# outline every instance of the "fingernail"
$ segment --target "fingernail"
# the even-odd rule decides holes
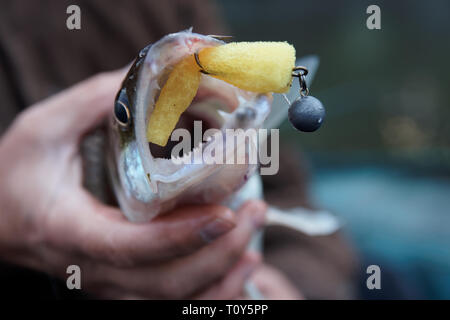
[[[251,215],[253,223],[255,228],[258,229],[264,226],[265,222],[266,214],[267,207],[265,203],[261,201],[253,201],[247,206],[246,211],[251,212]]]
[[[221,218],[218,218],[209,223],[201,230],[200,235],[203,240],[208,243],[212,242],[213,241],[221,236],[225,234],[235,227],[235,225],[233,222],[225,220]]]

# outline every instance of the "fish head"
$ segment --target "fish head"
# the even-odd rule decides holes
[[[113,115],[109,124],[108,165],[113,186],[120,206],[127,218],[132,221],[141,222],[146,221],[181,204],[192,203],[222,203],[244,184],[257,167],[256,163],[248,161],[248,153],[251,148],[257,148],[257,136],[251,135],[244,140],[239,139],[230,147],[226,132],[231,129],[260,129],[270,111],[272,99],[271,94],[260,94],[243,90],[208,75],[202,74],[199,88],[195,98],[178,122],[176,130],[183,129],[190,134],[192,148],[187,152],[173,152],[177,141],[169,141],[165,148],[148,142],[146,133],[148,124],[160,92],[172,68],[180,61],[206,47],[221,45],[225,43],[215,37],[198,34],[188,30],[168,35],[143,49],[132,65],[116,97]],[[229,155],[235,160],[232,164],[197,162],[193,161],[196,155],[202,155],[211,149],[223,151],[224,158]],[[195,123],[201,122],[200,138],[195,137]],[[212,132],[207,140],[203,140],[203,134],[208,130]],[[239,147],[246,151],[240,154],[244,159],[239,160]],[[241,144],[248,144],[247,148]]]

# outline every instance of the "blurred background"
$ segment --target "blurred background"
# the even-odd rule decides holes
[[[304,152],[312,172],[313,189],[309,190],[317,205],[332,211],[344,221],[346,233],[353,241],[363,260],[362,268],[374,263],[381,267],[383,290],[365,290],[365,269],[361,271],[361,295],[366,298],[450,298],[450,73],[450,2],[445,0],[423,1],[383,1],[217,0],[230,31],[237,41],[285,40],[295,45],[298,57],[317,53],[321,62],[314,82],[311,86],[312,94],[322,100],[327,110],[327,119],[321,129],[313,134],[297,134],[286,121],[282,127],[281,138],[287,140]],[[381,30],[368,30],[366,26],[366,9],[371,3],[381,7]]]

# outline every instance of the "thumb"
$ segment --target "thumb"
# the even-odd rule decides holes
[[[83,134],[97,125],[104,119],[107,114],[113,110],[114,98],[126,73],[125,69],[119,69],[121,70],[98,74],[38,103],[28,110],[30,122],[35,130],[42,136],[53,139],[73,139],[77,140]]]

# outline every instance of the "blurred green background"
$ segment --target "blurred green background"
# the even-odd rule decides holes
[[[327,110],[327,118],[322,128],[314,134],[297,134],[287,122],[282,126],[281,139],[288,140],[306,155],[312,169],[313,181],[311,193],[317,204],[334,212],[346,223],[346,231],[359,251],[363,260],[362,267],[378,263],[386,276],[382,280],[382,292],[370,292],[364,289],[365,281],[361,280],[361,295],[368,298],[450,298],[450,64],[450,0],[419,1],[342,1],[282,0],[276,1],[218,0],[225,20],[237,41],[271,40],[275,41],[286,40],[296,47],[298,57],[310,54],[317,54],[321,61],[317,75],[311,87],[313,95],[321,99]],[[366,26],[366,9],[371,3],[381,7],[381,30],[368,30]],[[363,268],[360,273],[363,280],[367,276]]]

